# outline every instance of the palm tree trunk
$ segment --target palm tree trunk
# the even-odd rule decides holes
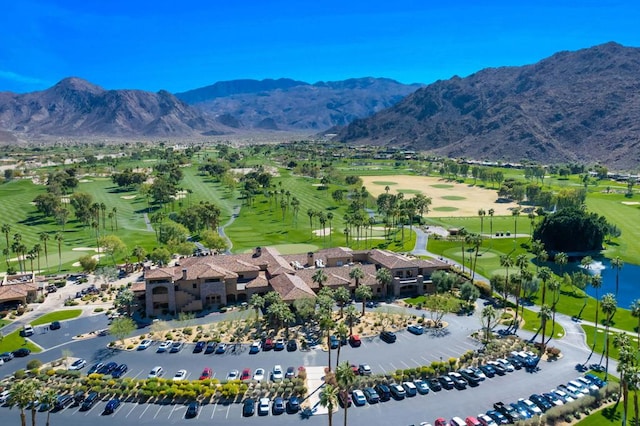
[[[20,417],[22,426],[26,426],[26,415],[24,409],[21,408]]]
[[[328,366],[330,372],[331,370],[331,354],[330,335],[330,330],[327,330],[327,334],[328,356]]]
[[[348,404],[345,404],[344,409],[344,425],[342,426],[347,426],[347,418]]]
[[[339,365],[339,362],[341,347],[342,346],[341,341],[338,346],[336,358],[336,369]]]

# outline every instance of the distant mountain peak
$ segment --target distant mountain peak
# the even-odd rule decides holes
[[[63,79],[56,84],[53,88],[58,89],[81,91],[93,93],[97,94],[102,92],[105,90],[103,88],[88,81],[78,77],[69,77]]]

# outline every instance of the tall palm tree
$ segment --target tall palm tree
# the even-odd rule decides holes
[[[507,292],[509,284],[509,268],[514,266],[514,260],[511,255],[507,254],[508,255],[501,255],[500,260],[500,264],[506,271],[505,283],[503,291],[503,297],[505,308],[507,305]]]
[[[383,287],[386,295],[388,296],[388,291],[389,287],[393,281],[393,278],[390,270],[386,268],[382,267],[376,273],[376,279],[379,284]]]
[[[344,307],[346,303],[350,301],[351,297],[351,294],[347,288],[343,286],[336,288],[333,294],[333,297],[339,306],[340,310],[340,318],[343,318]]]
[[[495,325],[494,321],[500,317],[499,313],[493,306],[489,305],[484,307],[481,313],[481,323],[485,332],[485,339],[484,343],[487,344],[490,339],[490,334],[492,329]]]
[[[332,426],[333,414],[333,409],[337,406],[339,389],[335,386],[334,386],[326,382],[319,396],[319,401],[320,405],[328,409],[328,425]]]
[[[475,275],[477,266],[477,260],[479,252],[479,248],[481,247],[482,243],[482,235],[480,234],[473,233],[469,235],[469,243],[473,248],[475,253],[474,256],[474,260],[472,266],[472,283],[475,279]]]
[[[58,272],[60,272],[61,268],[61,261],[62,263],[61,254],[61,249],[64,238],[63,234],[61,232],[57,232],[55,235],[55,239],[57,243],[58,249],[59,259],[59,263]]]
[[[21,426],[26,426],[26,416],[25,409],[31,402],[35,400],[35,393],[36,387],[34,381],[32,380],[23,379],[15,382],[11,387],[8,400],[9,406],[17,406],[20,411]]]
[[[541,322],[541,326],[540,330],[542,334],[540,348],[541,354],[544,354],[545,342],[545,334],[547,321],[552,318],[552,313],[551,309],[547,304],[543,304],[540,309],[537,315]]]
[[[483,226],[484,216],[486,215],[486,211],[482,208],[478,210],[478,214],[480,218],[480,223],[481,227],[480,234],[481,236],[483,233]]]
[[[256,321],[259,317],[260,311],[265,305],[265,299],[260,295],[256,293],[254,294],[253,294],[249,300],[249,306],[255,310],[256,316]]]
[[[366,302],[371,299],[373,295],[371,287],[370,287],[366,285],[362,285],[362,286],[357,287],[355,291],[356,298],[358,298],[362,299],[362,316],[366,315],[365,314]]]
[[[360,280],[364,277],[364,273],[360,267],[355,267],[351,269],[349,273],[349,277],[355,281],[355,286],[356,288],[360,286]]]
[[[114,217],[115,227],[116,231],[118,231],[118,226],[117,213],[117,209],[118,208],[114,207],[112,209],[113,219]]]
[[[345,341],[349,335],[349,329],[344,322],[339,322],[335,330],[335,334],[340,341],[341,342]],[[342,343],[338,344],[338,348],[336,356],[336,367],[338,367],[339,363],[340,354]]]
[[[491,239],[493,239],[493,216],[494,218],[495,210],[492,208],[488,210],[488,213],[490,217],[490,229]],[[492,244],[492,241],[491,242]]]
[[[560,268],[560,274],[558,275],[562,276],[563,274],[563,270],[564,266],[568,263],[568,257],[566,253],[562,252],[559,252],[555,254],[554,258],[555,264],[559,266]]]
[[[312,277],[312,281],[318,285],[320,289],[322,288],[328,279],[328,276],[324,273],[323,269],[317,269],[315,273],[314,273]]]
[[[331,310],[324,315],[320,319],[319,324],[320,322],[320,329],[326,333],[327,342],[328,364],[328,369],[330,370],[332,369],[331,356],[331,331],[335,325],[335,321],[333,320]]]
[[[345,321],[346,323],[349,327],[349,335],[353,335],[353,326],[356,322],[358,319],[358,312],[355,306],[354,305],[350,305],[346,308],[345,313]]]
[[[529,263],[529,260],[526,254],[519,254],[516,259],[516,265],[520,270],[519,278],[516,287],[515,295],[516,301],[516,323],[518,319],[518,312],[520,305],[521,288],[523,283],[531,278],[530,273],[527,268]]]
[[[603,354],[606,357],[605,362],[605,378],[608,374],[609,360],[609,328],[617,309],[617,303],[614,295],[610,293],[606,293],[602,298],[602,302],[601,306],[603,313],[605,316],[605,350]]]
[[[640,299],[635,299],[632,303],[630,307],[631,315],[635,318],[637,318],[638,322],[636,327],[637,337],[636,341],[637,339],[638,350],[640,350]]]
[[[11,225],[7,224],[3,224],[0,229],[1,229],[2,233],[4,233],[7,247],[11,246],[10,245],[9,239],[9,235],[11,232]]]
[[[610,264],[616,271],[616,278],[615,297],[619,296],[618,295],[619,285],[619,273],[620,269],[624,266],[624,262],[617,256],[615,258],[611,259]]]
[[[349,362],[345,361],[337,366],[335,374],[336,381],[341,391],[346,393],[350,392],[356,377],[354,372]],[[344,404],[344,426],[347,426],[347,420],[348,404]]]
[[[547,281],[551,278],[552,274],[551,268],[547,267],[541,267],[538,271],[537,275],[538,277],[542,282],[542,292],[541,303],[543,306],[546,302],[546,297]]]
[[[590,284],[594,289],[596,293],[595,299],[596,301],[595,319],[594,330],[594,339],[592,347],[589,355],[585,364],[589,364],[588,363],[594,352],[597,339],[598,331],[598,319],[600,307],[599,306],[600,300],[598,296],[598,291],[602,285],[602,278],[599,274],[591,277]]]
[[[42,393],[40,397],[40,402],[46,406],[53,407],[56,400],[58,396],[58,392],[55,389],[49,388]],[[50,426],[50,416],[51,410],[47,410],[46,426]]]
[[[636,361],[636,355],[631,345],[629,336],[625,332],[615,333],[612,340],[614,347],[618,349],[618,359],[617,370],[619,373],[619,381],[622,389],[623,407],[623,417],[622,424],[625,426],[628,412],[628,399],[629,383],[627,380],[629,371]],[[620,398],[618,398],[616,404],[619,402]]]
[[[39,399],[39,398],[42,393],[42,383],[38,380],[32,380],[33,391],[32,389],[33,395],[33,399],[30,405],[31,417],[32,422],[32,426],[36,426],[36,418],[38,407],[34,402]]]
[[[548,288],[552,293],[552,302],[551,306],[552,316],[552,328],[551,333],[549,337],[549,341],[555,334],[555,324],[556,312],[557,304],[559,300],[561,284],[559,280],[555,279],[553,276],[547,283]]]
[[[512,209],[512,215],[514,218],[514,248],[516,247],[517,241],[517,226],[518,218],[520,214],[521,211],[519,207],[517,207]]]

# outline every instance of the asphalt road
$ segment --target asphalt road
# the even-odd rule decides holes
[[[205,367],[212,368],[215,376],[223,381],[230,370],[254,369],[261,367],[269,371],[277,364],[287,367],[327,365],[328,353],[318,349],[303,352],[271,351],[250,355],[247,347],[220,355],[192,354],[193,345],[188,345],[179,353],[156,353],[157,343],[143,351],[111,351],[106,346],[113,338],[104,335],[82,340],[69,340],[71,336],[107,327],[107,319],[103,314],[63,322],[60,330],[44,332],[37,328],[33,340],[49,350],[34,356],[45,362],[58,358],[66,348],[73,356],[85,358],[89,366],[98,361],[115,361],[130,366],[126,377],[144,378],[155,365],[164,367],[166,377],[172,377],[178,369],[187,369],[190,379],[196,379]],[[398,401],[391,401],[350,409],[350,424],[412,424],[427,420],[433,422],[434,418],[474,415],[487,410],[497,401],[511,402],[535,392],[543,392],[580,375],[573,369],[576,363],[583,362],[588,353],[577,337],[556,343],[563,351],[563,358],[557,361],[540,363],[541,370],[535,373],[528,373],[522,370],[484,381],[479,387],[461,391],[455,390],[439,392]],[[391,372],[398,369],[427,365],[433,361],[458,356],[466,351],[479,348],[479,344],[468,336],[481,325],[476,315],[468,317],[449,315],[445,319],[450,325],[440,333],[417,336],[401,331],[395,344],[387,344],[376,337],[364,339],[361,347],[342,346],[340,359],[356,364],[369,363],[374,373]],[[52,415],[52,424],[83,425],[88,423],[103,424],[117,422],[124,424],[171,424],[183,422],[186,406],[172,405],[125,403],[112,415],[101,415],[107,401],[101,401],[88,412],[80,412],[77,407],[69,407]],[[314,416],[303,420],[297,415],[287,415],[241,418],[241,404],[210,404],[203,406],[197,418],[188,420],[196,424],[216,422],[230,425],[257,422],[264,424],[289,423],[303,421],[309,424],[326,424],[326,416]],[[7,375],[24,366],[33,356],[13,360],[0,367],[0,374]],[[0,407],[0,421],[18,421],[18,411]],[[336,361],[337,350],[332,352],[332,364]],[[342,413],[336,414],[341,421]]]

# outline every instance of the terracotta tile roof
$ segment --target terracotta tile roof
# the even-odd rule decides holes
[[[37,284],[29,283],[23,283],[21,284],[8,284],[0,286],[0,301],[8,300],[12,300],[18,298],[25,298],[30,291],[36,291],[41,288]]]
[[[316,258],[323,258],[327,259],[336,258],[350,257],[353,255],[353,251],[349,248],[345,247],[333,247],[335,248],[320,249],[316,254]]]
[[[263,274],[261,273],[259,276],[251,280],[247,283],[245,287],[248,288],[268,288],[269,286],[269,282]]]
[[[355,287],[355,281],[349,277],[350,272],[353,268],[358,267],[363,271],[364,277],[360,280],[360,284],[369,285],[376,285],[376,267],[372,264],[355,264],[353,265],[347,265],[339,267],[327,267],[322,269],[328,278],[324,285],[332,287],[335,286],[349,285],[351,287]],[[317,289],[319,288],[318,284],[313,281],[313,276],[318,269],[312,268],[305,269],[296,271],[296,275],[303,279],[311,289]]]
[[[137,281],[133,283],[131,287],[131,291],[135,293],[136,292],[144,292],[146,289],[146,283],[144,282]]]
[[[299,276],[288,274],[281,274],[269,280],[271,285],[281,296],[283,301],[291,301],[302,298],[308,298],[316,296],[314,292]]]

